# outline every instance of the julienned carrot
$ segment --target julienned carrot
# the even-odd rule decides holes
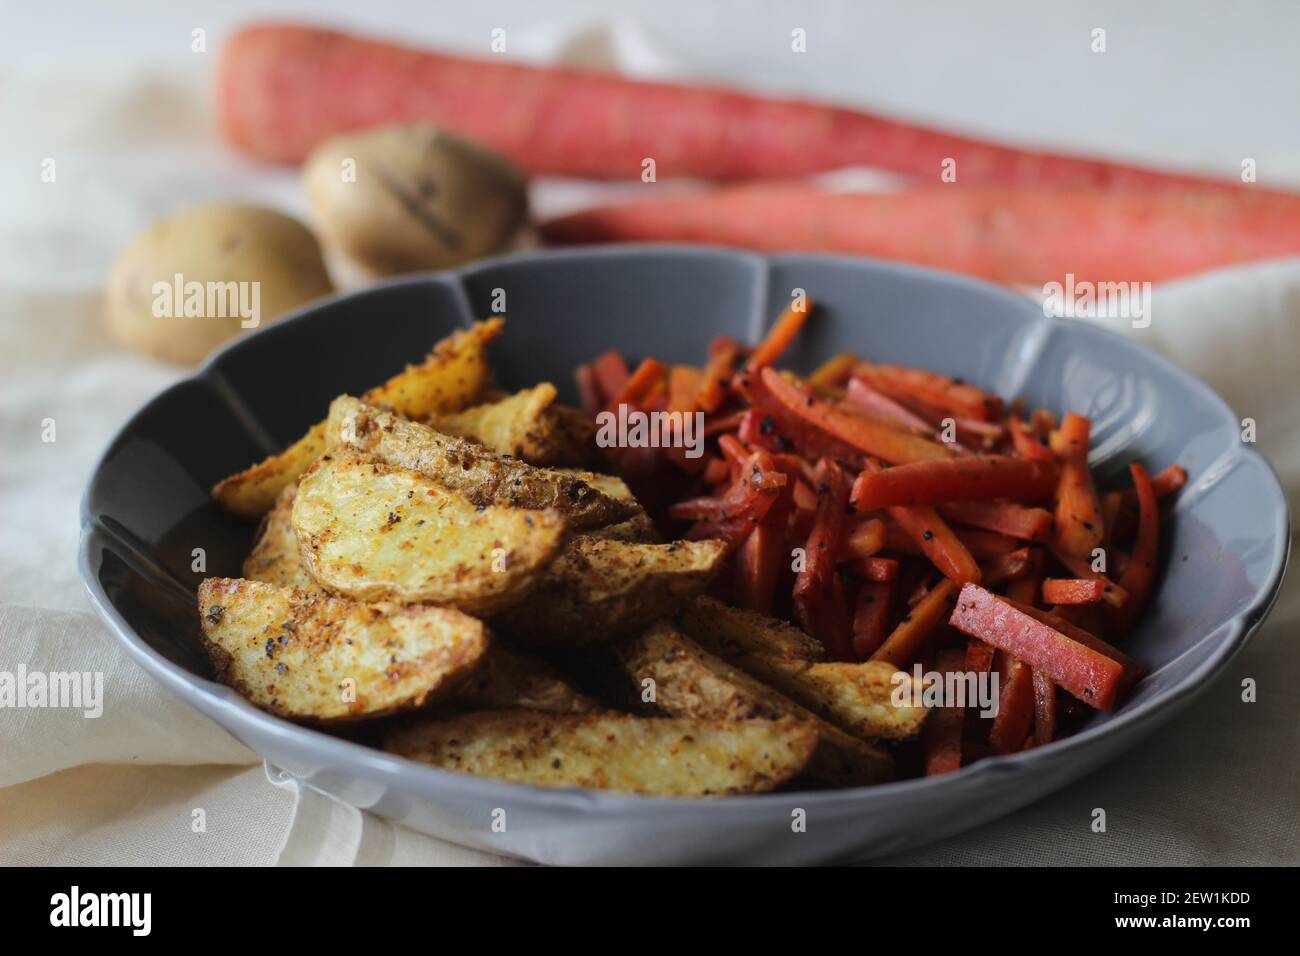
[[[1121,694],[1146,673],[1146,668],[1127,654],[1083,628],[1067,620],[1058,613],[1041,609],[1009,597],[1003,599],[1014,608],[1035,619],[1059,631],[1072,640],[1116,662],[1124,670],[1119,689]]]
[[[934,430],[929,422],[914,413],[906,407],[873,387],[861,378],[854,376],[849,381],[846,396],[847,402],[866,411],[876,415],[897,426],[921,434],[929,434]]]
[[[1000,673],[1000,690],[997,713],[990,730],[989,743],[994,753],[1007,754],[1019,751],[1025,743],[1034,713],[1034,693],[1033,670],[1020,659],[1007,655]]]
[[[765,337],[749,356],[745,367],[747,371],[754,373],[773,364],[794,340],[813,308],[812,300],[806,298],[794,303],[786,309],[769,330]]]
[[[1007,420],[1014,449],[1021,457],[1032,460],[1051,462],[1055,462],[1055,456],[1044,437],[1040,437],[1032,432],[1027,424],[1018,417],[1013,416]]]
[[[897,576],[900,566],[898,560],[874,556],[854,559],[843,563],[842,568],[849,573],[873,582],[885,582],[894,580]]]
[[[1022,578],[1029,573],[1035,565],[1030,548],[1021,549],[996,556],[987,560],[981,564],[981,583],[988,589]]]
[[[974,557],[963,543],[932,507],[921,505],[912,507],[892,507],[886,510],[890,516],[903,530],[945,577],[960,584],[980,581],[980,570]]]
[[[852,499],[860,510],[867,511],[893,506],[1009,497],[1024,500],[1036,500],[1049,497],[1057,485],[1057,470],[1050,464],[994,455],[977,455],[902,464],[876,472],[863,472],[853,486]]]
[[[1053,516],[1048,510],[1001,501],[968,500],[946,502],[937,506],[937,510],[946,518],[961,524],[1017,538],[1021,540],[1035,542],[1047,540],[1053,527]]]
[[[1011,284],[1043,285],[1071,272],[1077,281],[1161,281],[1241,262],[1293,256],[1300,252],[1300,203],[1293,197],[1240,192],[1229,196],[1078,193],[1048,189],[1007,189],[949,185],[889,194],[838,194],[803,185],[756,185],[726,189],[703,195],[590,209],[542,225],[542,233],[550,242],[653,241],[703,242],[764,251],[838,252],[915,262]]]
[[[886,640],[871,656],[871,660],[883,660],[901,668],[920,657],[924,646],[939,624],[946,620],[953,606],[958,586],[953,581],[945,579],[936,584],[911,610],[895,628]]]
[[[695,405],[707,413],[715,412],[722,405],[727,393],[727,386],[733,373],[733,367],[738,354],[737,348],[732,344],[724,343],[712,354],[699,382],[699,389],[695,399]]]
[[[607,402],[607,409],[615,411],[620,404],[636,405],[642,402],[662,381],[668,369],[665,364],[655,359],[647,357],[625,381],[622,389]]]
[[[965,670],[976,675],[989,673],[995,657],[995,650],[992,646],[977,639],[972,639],[967,642],[965,653]]]
[[[892,464],[899,464],[951,457],[951,452],[937,443],[881,425],[843,411],[809,394],[771,368],[765,368],[761,374],[761,381],[768,392],[785,410],[825,433],[868,455],[872,455]]]
[[[1000,418],[1004,409],[1001,398],[939,373],[905,366],[862,363],[855,370],[855,375],[881,391],[903,400],[913,399],[942,412],[977,420],[992,422]]]
[[[886,538],[886,531],[884,522],[877,518],[868,518],[855,524],[844,536],[838,557],[842,560],[871,557],[884,548]]]
[[[884,641],[891,611],[894,586],[892,579],[883,581],[868,580],[863,583],[858,593],[853,623],[853,651],[857,660],[867,660]]]
[[[861,451],[810,425],[770,399],[759,399],[761,403],[748,409],[736,433],[744,441],[777,453],[792,449],[812,460],[828,457],[853,470],[861,469],[866,456]],[[757,380],[748,379],[744,389],[748,397],[757,395],[751,384]]]
[[[580,406],[590,416],[594,417],[603,409],[603,403],[591,364],[581,364],[575,370],[575,383],[578,391]]]
[[[1085,417],[1069,412],[1062,421],[1059,432],[1062,448],[1062,461],[1059,482],[1056,493],[1054,537],[1056,546],[1065,553],[1077,558],[1090,558],[1094,549],[1099,548],[1103,535],[1103,525],[1099,501],[1087,460],[1090,437],[1090,421]]]
[[[1054,739],[1056,722],[1056,689],[1049,677],[1034,670],[1033,675],[1034,703],[1034,745],[1041,746],[1049,743]]]
[[[952,625],[967,635],[978,638],[1041,671],[1073,695],[1096,709],[1112,709],[1124,678],[1123,668],[1118,662],[1078,642],[975,584],[968,584],[962,589],[950,620]]]
[[[688,413],[696,410],[696,403],[702,372],[695,367],[683,365],[673,365],[668,372],[668,410]]]
[[[766,614],[772,614],[776,589],[780,574],[787,561],[786,530],[791,509],[791,486],[787,486],[780,490],[766,513],[740,547],[736,560],[736,576],[733,598],[738,606]]]
[[[1129,595],[1123,607],[1113,612],[1112,620],[1119,635],[1124,637],[1131,630],[1148,604],[1154,584],[1159,543],[1159,518],[1158,503],[1152,481],[1145,468],[1139,463],[1133,462],[1130,467],[1139,503],[1138,531],[1132,554],[1120,579],[1120,585]]]
[[[1049,578],[1042,583],[1042,601],[1046,604],[1077,605],[1094,603],[1102,600],[1106,585],[1099,579],[1094,578],[1072,579],[1054,579]]]
[[[624,358],[618,351],[610,350],[597,357],[591,364],[596,383],[601,393],[603,406],[607,406],[609,402],[621,393],[625,387],[630,374]]]
[[[769,453],[759,449],[749,457],[732,486],[721,499],[695,499],[686,503],[679,503],[668,508],[671,517],[675,508],[682,518],[694,518],[697,514],[704,516],[685,535],[690,540],[716,538],[725,542],[731,551],[742,545],[776,500],[780,491],[787,482],[787,476],[775,469]]]
[[[831,388],[842,386],[860,359],[853,353],[840,353],[823,363],[807,377],[807,383],[814,388]]]
[[[796,609],[805,616],[811,604],[828,599],[847,520],[848,480],[839,467],[825,458],[818,466],[819,493],[815,521],[806,543],[803,568],[797,575],[793,592]]]
[[[1128,597],[1126,590],[1120,585],[1115,583],[1103,573],[1093,569],[1091,560],[1077,558],[1062,551],[1054,544],[1049,543],[1048,547],[1054,558],[1062,564],[1075,578],[1100,580],[1103,584],[1102,600],[1115,607],[1124,606]],[[1110,555],[1112,559],[1117,556],[1115,550],[1111,549]]]
[[[934,776],[959,770],[962,762],[962,742],[965,719],[965,707],[949,705],[937,709],[930,713],[922,730],[922,751],[925,776]],[[957,674],[963,669],[964,655],[963,650],[949,648],[939,652],[936,661],[936,670],[940,675]]]
[[[503,152],[531,173],[620,179],[639,174],[643,157],[657,157],[659,175],[724,179],[785,178],[857,164],[934,181],[946,160],[955,159],[964,183],[995,182],[1141,190],[1188,188],[1217,192],[1234,190],[1228,183],[1088,159],[1033,151],[951,134],[869,113],[800,101],[762,97],[723,89],[636,80],[609,73],[449,55],[308,26],[269,22],[244,28],[226,42],[218,68],[216,92],[219,123],[227,141],[261,161],[299,163],[322,141],[343,132],[395,123],[430,122]]]

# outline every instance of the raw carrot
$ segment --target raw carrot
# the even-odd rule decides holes
[[[875,456],[893,464],[898,464],[950,457],[951,453],[942,446],[926,439],[873,423],[843,411],[807,393],[769,367],[761,372],[761,380],[770,395],[788,412],[798,417],[813,427],[863,453]]]
[[[1062,447],[1062,464],[1056,493],[1054,539],[1056,547],[1063,552],[1076,558],[1089,558],[1094,550],[1099,547],[1103,534],[1103,525],[1098,497],[1087,461],[1090,436],[1090,421],[1082,416],[1070,412],[1063,420],[1059,431]]]
[[[782,314],[773,325],[763,340],[750,355],[745,367],[748,372],[755,373],[773,364],[793,341],[812,310],[813,304],[810,299],[805,299],[786,308]]]
[[[1047,540],[1053,527],[1053,515],[1048,510],[1002,501],[963,500],[946,502],[937,506],[937,510],[946,518],[961,524],[1010,536],[1021,540],[1037,542]]]
[[[867,660],[883,642],[886,636],[894,589],[892,580],[883,581],[867,580],[862,585],[858,593],[853,624],[853,651],[857,660]]]
[[[871,656],[870,660],[883,660],[901,668],[920,657],[926,643],[937,627],[947,619],[954,606],[958,585],[945,578],[929,590],[894,629],[886,640]]]
[[[1004,655],[1004,666],[999,669],[1001,678],[998,711],[994,719],[989,738],[990,746],[995,753],[1005,754],[1019,751],[1025,742],[1034,713],[1034,671],[1021,660],[1009,655]]]
[[[1101,580],[1094,578],[1072,579],[1055,579],[1049,578],[1042,583],[1042,601],[1046,604],[1079,605],[1102,601],[1105,585]]]
[[[1073,695],[1096,709],[1111,709],[1117,702],[1117,695],[1123,679],[1123,667],[1116,661],[1078,642],[975,584],[968,584],[962,589],[950,620],[952,625],[967,635],[978,638],[1041,671]]]
[[[914,462],[874,472],[863,471],[853,486],[852,499],[860,510],[869,511],[891,506],[1012,497],[1021,500],[1034,500],[1049,497],[1058,484],[1057,471],[1051,464],[993,455],[974,456]]]
[[[1232,195],[1080,193],[1047,189],[1008,189],[950,185],[888,194],[839,195],[803,185],[756,185],[726,189],[711,194],[590,209],[542,224],[542,235],[553,244],[619,241],[671,241],[700,242],[771,252],[798,251],[845,253],[913,262],[982,277],[995,282],[1040,286],[1073,273],[1076,282],[1162,281],[1244,262],[1289,257],[1300,253],[1300,203],[1293,197],[1240,192]]]
[[[1231,193],[1232,184],[1084,158],[1028,150],[957,135],[865,112],[795,100],[769,98],[716,88],[643,81],[601,72],[450,55],[304,25],[269,23],[244,27],[225,43],[217,70],[216,97],[220,129],[228,142],[257,159],[281,163],[300,163],[317,144],[342,132],[388,124],[427,121],[503,152],[531,173],[621,179],[637,174],[644,156],[658,157],[659,175],[727,179],[794,177],[855,164],[934,181],[946,159],[956,159],[964,183],[1003,182],[1020,187],[1032,184],[1139,190],[1186,188]]]
[[[929,714],[922,730],[922,751],[925,776],[935,776],[960,770],[962,759],[962,741],[965,718],[965,708],[949,702]],[[936,662],[936,671],[945,677],[945,686],[947,674],[959,674],[964,664],[964,652],[959,649],[945,649],[939,653]]]

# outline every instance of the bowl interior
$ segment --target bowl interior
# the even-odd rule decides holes
[[[505,308],[508,332],[493,346],[499,384],[512,389],[550,379],[571,402],[573,366],[613,347],[635,360],[649,354],[672,361],[698,362],[715,335],[755,339],[800,288],[813,297],[819,308],[786,362],[803,371],[841,350],[942,371],[1029,403],[1093,417],[1096,465],[1105,480],[1119,481],[1134,457],[1156,470],[1177,461],[1191,473],[1163,546],[1164,582],[1149,614],[1127,648],[1153,671],[1116,715],[1096,715],[1097,725],[1173,693],[1225,650],[1233,619],[1262,610],[1280,576],[1288,537],[1286,508],[1275,478],[1259,456],[1242,447],[1233,415],[1209,390],[1169,364],[1102,330],[1049,319],[1021,296],[973,281],[893,264],[809,256],[761,257],[704,249],[628,248],[515,257],[478,265],[458,273],[405,279],[327,301],[231,345],[192,378],[168,390],[142,409],[110,444],[87,489],[82,520],[92,532],[85,561],[89,582],[129,627],[128,635],[197,678],[211,677],[199,645],[193,591],[206,575],[237,576],[256,528],[227,517],[208,498],[211,484],[297,438],[341,392],[359,393],[420,357],[448,331]]]

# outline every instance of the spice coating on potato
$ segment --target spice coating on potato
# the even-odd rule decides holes
[[[479,504],[526,509],[553,509],[565,515],[575,530],[584,530],[626,520],[641,510],[634,502],[616,501],[569,474],[555,469],[541,468],[490,451],[467,440],[448,435],[345,395],[332,402],[328,424],[329,435],[337,442],[396,466],[421,472]]]
[[[559,466],[581,464],[592,460],[594,445],[594,428],[581,412],[555,405],[556,388],[545,382],[497,400],[473,406],[462,411],[432,416],[424,422],[439,432],[472,440],[494,452],[540,466]],[[579,419],[576,423],[569,412],[577,412]]]
[[[489,635],[482,623],[457,611],[432,607],[370,604],[240,579],[207,578],[199,587],[198,600],[204,643],[219,678],[261,708],[287,718],[326,722],[369,718],[421,706],[453,688],[477,667],[488,649]]]
[[[475,613],[498,611],[524,598],[563,546],[568,529],[564,517],[553,511],[534,511],[477,505],[418,472],[393,466],[346,449],[338,449],[321,457],[300,480],[291,517],[303,559],[314,578],[330,591],[358,599],[433,603]]]
[[[119,344],[167,361],[192,364],[228,340],[271,321],[333,290],[316,239],[304,225],[274,210],[244,204],[218,203],[193,208],[158,222],[137,237],[120,254],[110,274],[106,291],[106,315],[110,334]]]
[[[664,797],[710,796],[771,791],[805,767],[817,742],[816,730],[809,724],[789,719],[740,721],[641,718],[622,714],[554,714],[522,710],[489,711],[445,720],[416,720],[388,735],[383,746],[388,751],[446,769],[546,787],[582,787]]]
[[[890,752],[856,738],[821,719],[791,699],[707,651],[672,625],[661,622],[642,634],[616,646],[615,655],[638,688],[653,687],[655,707],[672,717],[738,720],[791,718],[811,723],[818,731],[818,745],[805,771],[810,777],[829,786],[865,786],[894,779],[894,763]]]
[[[264,516],[253,550],[245,561],[242,569],[244,578],[284,587],[319,590],[319,586],[311,576],[301,557],[296,535],[292,526],[291,516],[297,488],[296,483],[284,489],[273,508]]]
[[[374,275],[388,275],[454,266],[505,248],[528,214],[524,176],[500,155],[425,123],[382,127],[335,137],[319,145],[303,166],[304,183],[315,220],[326,243]]]
[[[722,541],[679,541],[666,544],[647,544],[605,539],[587,535],[575,535],[526,601],[500,617],[501,629],[522,645],[572,647],[613,641],[639,631],[685,602],[703,591],[718,571],[727,551]]]
[[[599,711],[601,707],[594,699],[574,688],[545,663],[531,656],[508,650],[499,644],[494,644],[481,668],[460,688],[449,702],[452,706],[469,711],[518,708],[557,713],[587,713]]]

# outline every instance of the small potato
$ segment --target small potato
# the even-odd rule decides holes
[[[304,183],[315,221],[327,245],[373,275],[387,275],[450,267],[504,249],[527,217],[527,195],[523,175],[500,155],[426,124],[390,126],[336,137],[321,144],[305,162]]]
[[[311,232],[299,222],[274,210],[243,204],[221,203],[201,206],[160,221],[138,236],[119,256],[109,276],[106,293],[106,315],[110,335],[123,346],[170,362],[196,363],[226,341],[281,316],[332,291],[319,244]]]
[[[248,580],[208,578],[199,586],[198,601],[204,644],[220,679],[262,709],[284,717],[315,722],[347,721],[380,716],[421,706],[451,691],[474,672],[488,651],[490,636],[480,621],[453,610],[418,605],[370,604]]]
[[[327,590],[357,599],[434,603],[473,613],[497,612],[523,599],[561,549],[567,533],[566,521],[556,511],[480,506],[418,472],[390,466],[347,449],[337,449],[321,457],[301,478],[292,511],[292,522],[306,568]]]

